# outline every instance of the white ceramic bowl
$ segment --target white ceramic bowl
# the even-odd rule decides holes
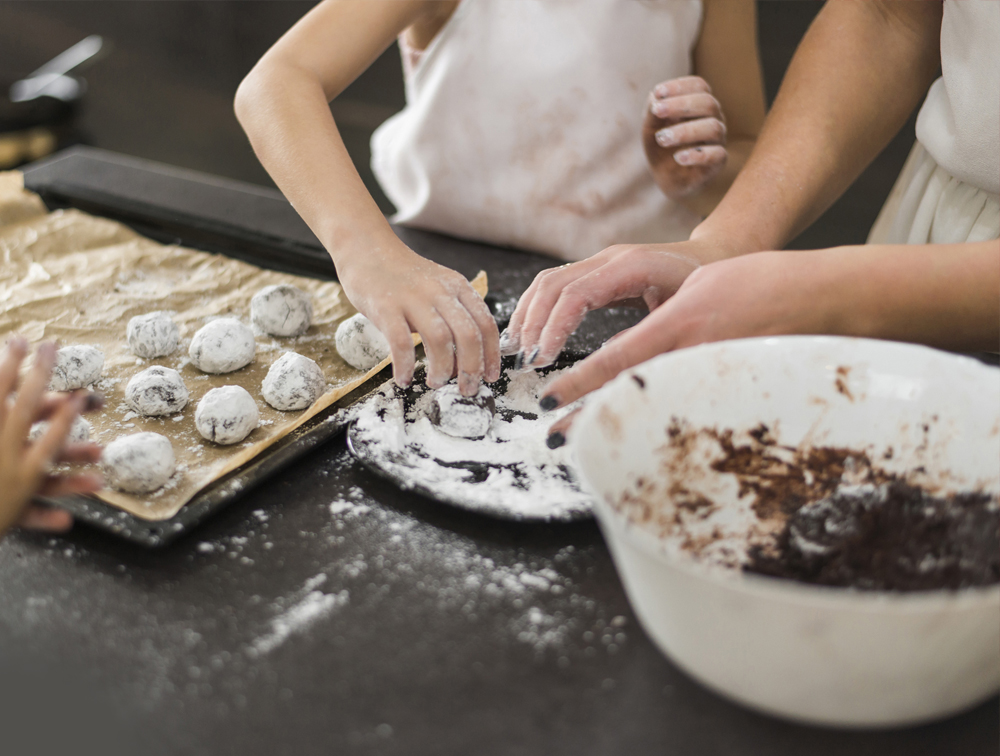
[[[631,522],[611,505],[641,477],[664,476],[655,450],[664,443],[666,427],[674,416],[695,426],[747,430],[766,422],[784,444],[831,445],[867,451],[894,473],[925,466],[927,479],[951,490],[982,488],[995,494],[1000,488],[1000,371],[972,360],[913,345],[833,337],[780,337],[723,342],[663,355],[621,375],[590,398],[572,430],[572,447],[584,480],[594,494],[596,514],[629,597],[644,628],[667,656],[706,686],[757,710],[806,722],[859,727],[910,724],[948,715],[976,704],[1000,689],[1000,587],[907,593],[858,591],[809,585],[706,565],[669,549],[656,532]],[[674,503],[666,496],[657,505],[669,510]],[[891,446],[892,460],[879,458]]]

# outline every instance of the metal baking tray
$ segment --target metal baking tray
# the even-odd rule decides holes
[[[121,222],[155,240],[231,256],[262,267],[329,280],[335,278],[334,268],[323,248],[278,192],[87,148],[74,148],[24,170],[26,188],[39,194],[50,209],[72,207]],[[157,521],[144,520],[88,495],[41,501],[68,509],[76,519],[145,546],[161,547],[194,527],[211,514],[233,502],[246,491],[340,433],[346,426],[345,410],[389,379],[389,369],[375,376],[243,466],[207,487],[170,519]]]

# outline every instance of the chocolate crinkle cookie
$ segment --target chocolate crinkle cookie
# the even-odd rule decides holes
[[[146,359],[151,359],[169,355],[176,351],[180,343],[180,334],[179,329],[168,313],[159,311],[132,317],[127,325],[126,334],[127,343],[131,352],[137,356]]]
[[[208,323],[195,334],[189,348],[189,355],[193,364],[204,372],[214,374],[228,373],[241,369],[253,361],[256,351],[256,346],[252,330],[235,318],[219,318]]]
[[[259,424],[259,411],[253,398],[244,388],[237,386],[223,386],[211,390],[205,394],[198,404],[195,415],[195,423],[200,434],[207,440],[224,445],[234,444],[244,440]]]
[[[321,369],[313,360],[293,352],[286,352],[272,365],[262,383],[262,393],[265,400],[274,408],[281,411],[303,410],[307,408],[323,394],[326,384],[325,378]]]
[[[49,387],[53,391],[61,392],[77,390],[91,385],[101,379],[104,363],[104,355],[102,351],[92,345],[74,345],[61,348],[57,352]]]
[[[790,518],[779,537],[776,550],[753,547],[746,571],[809,583],[869,590],[910,591],[965,588],[1000,583],[1000,499],[983,492],[965,492],[941,498],[899,479],[879,486],[867,485],[842,490],[832,496],[802,506]]]
[[[154,417],[180,413],[188,403],[189,393],[179,373],[172,369],[160,366],[153,366],[135,375],[126,386],[125,396],[128,406],[140,415]]]
[[[366,371],[372,369],[390,355],[390,345],[384,336],[368,318],[359,313],[340,323],[335,334],[336,349],[342,358],[355,369]]]
[[[487,435],[496,411],[495,399],[490,389],[482,384],[474,396],[465,396],[461,394],[457,385],[450,383],[435,391],[427,408],[427,414],[432,424],[445,434],[456,437],[470,439],[481,439]]]
[[[306,332],[312,323],[313,310],[309,295],[292,285],[280,284],[265,287],[255,294],[251,301],[251,324],[260,331],[273,336],[284,337],[298,336]]]
[[[176,464],[171,442],[164,436],[150,432],[143,432],[116,439],[105,448],[100,462],[108,484],[118,490],[135,494],[152,492],[162,487],[170,480],[176,469]]]
[[[92,429],[91,423],[82,417],[76,417],[72,424],[66,442],[70,444],[77,444],[88,443]],[[40,421],[32,425],[29,432],[29,441],[34,442],[42,438],[48,431],[50,424],[48,421]]]

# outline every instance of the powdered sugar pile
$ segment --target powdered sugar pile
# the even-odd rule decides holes
[[[496,413],[485,439],[456,438],[443,433],[431,423],[427,413],[434,393],[418,382],[404,392],[390,384],[378,391],[359,409],[350,436],[353,451],[367,465],[401,485],[453,505],[507,519],[565,521],[590,517],[590,496],[582,491],[567,448],[549,449],[546,444],[547,432],[552,423],[571,410],[571,406],[540,414],[538,403],[545,386],[558,371],[544,375],[533,372],[510,372],[496,387]]]

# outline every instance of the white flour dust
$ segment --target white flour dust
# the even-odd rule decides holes
[[[410,389],[405,396],[390,384],[371,396],[358,411],[352,434],[353,448],[363,461],[393,478],[400,485],[454,505],[508,519],[523,520],[576,520],[590,516],[590,496],[580,489],[568,448],[549,449],[546,443],[549,426],[571,410],[572,406],[542,413],[538,404],[545,387],[556,373],[510,372],[507,388],[496,392],[496,414],[484,439],[455,438],[440,431],[427,416],[434,392],[418,385]]]
[[[317,588],[327,580],[325,573],[320,573],[306,582],[298,595],[298,600],[271,620],[271,628],[269,633],[256,639],[250,648],[251,654],[257,655],[269,653],[280,646],[293,634],[306,631],[317,622],[332,613],[335,609],[348,603],[349,599],[349,591],[344,589],[336,593],[325,593]]]

